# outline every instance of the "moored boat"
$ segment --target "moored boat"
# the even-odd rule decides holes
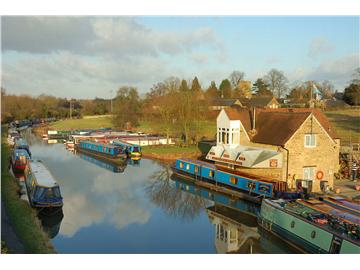
[[[336,208],[347,211],[347,212],[352,213],[358,215],[360,215],[360,204],[359,202],[355,202],[343,197],[339,196],[332,196],[328,197],[320,198],[320,200]]]
[[[277,200],[263,199],[261,209],[258,219],[258,224],[264,229],[278,236],[289,243],[293,245],[303,252],[312,253],[337,253],[360,254],[360,224],[356,224],[342,220],[335,216],[319,212],[315,209],[303,205],[296,201],[282,200],[284,199]]]
[[[15,140],[14,149],[23,149],[27,151],[29,156],[31,157],[31,153],[29,147],[29,146],[25,139],[21,138],[19,138]]]
[[[13,172],[23,172],[26,168],[30,159],[30,157],[28,153],[25,149],[14,149],[11,155],[10,162]]]
[[[122,147],[115,145],[110,144],[106,144],[90,141],[81,141],[78,145],[78,150],[83,152],[97,157],[109,159],[114,160],[121,162],[126,158],[126,155]]]
[[[139,145],[135,144],[128,143],[124,141],[120,140],[112,140],[111,143],[115,145],[121,146],[124,150],[128,157],[141,157],[141,148]]]
[[[60,192],[60,188],[58,184],[54,178],[44,164],[40,161],[30,161],[25,171],[25,182],[30,205],[37,208],[58,207],[62,207],[63,203],[63,199]]]
[[[262,179],[256,176],[244,175],[237,171],[220,168],[211,163],[190,159],[177,159],[173,168],[174,173],[200,181],[205,181],[226,186],[226,187],[242,191],[254,196],[271,198],[275,196],[276,192],[282,192],[286,191],[286,183],[269,179]]]

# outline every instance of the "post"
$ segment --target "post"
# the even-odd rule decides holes
[[[110,90],[110,111],[112,115],[113,113],[113,100],[112,96],[113,90]]]
[[[70,98],[70,116],[69,114],[71,120],[72,118],[72,101]]]

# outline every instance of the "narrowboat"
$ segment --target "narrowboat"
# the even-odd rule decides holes
[[[107,144],[90,141],[81,141],[78,145],[78,150],[86,154],[89,154],[100,158],[104,158],[109,159],[120,162],[122,163],[125,158],[127,157],[121,146],[111,144]]]
[[[7,141],[10,146],[14,146],[15,142],[15,140],[21,138],[21,136],[16,130],[10,129],[12,130],[9,130]]]
[[[125,168],[126,168],[127,164],[125,160],[121,163],[112,162],[111,160],[106,160],[98,158],[95,156],[85,155],[87,154],[82,153],[78,153],[80,157],[81,158],[98,166],[111,171],[115,173],[120,173],[124,172]]]
[[[42,162],[38,160],[39,161],[30,161],[25,171],[25,182],[30,205],[37,208],[47,208],[51,207],[54,208],[63,206],[63,199],[60,192],[60,188],[58,184],[50,172]]]
[[[197,160],[189,159],[177,159],[173,168],[174,173],[200,181],[206,181],[214,183],[217,185],[223,185],[229,188],[245,192],[255,197],[260,197],[271,198],[275,196],[276,192],[282,192],[286,191],[286,183],[278,181],[265,179],[261,179],[255,176],[245,175],[239,173],[239,172],[216,167],[214,164]]]
[[[110,142],[112,143],[112,144],[120,146],[123,148],[128,157],[141,157],[141,148],[139,145],[135,144],[128,143],[124,141],[120,140],[114,140]]]
[[[360,203],[358,202],[353,202],[353,201],[343,197],[339,196],[329,196],[331,197],[326,197],[322,198],[321,196],[320,200],[327,204],[328,204],[334,207],[353,214],[360,215]]]
[[[328,253],[337,254],[341,253],[350,254],[360,254],[360,224],[351,222],[336,215],[331,215],[320,212],[313,208],[304,205],[295,200],[285,200],[281,199],[277,200],[263,199],[260,212],[258,219],[258,223],[262,229],[268,231],[281,238],[303,252],[308,253]]]
[[[30,159],[30,157],[27,151],[23,149],[14,149],[11,155],[10,162],[13,172],[23,172],[26,168]]]
[[[23,149],[27,151],[30,157],[31,157],[31,153],[29,147],[29,146],[25,139],[21,138],[19,138],[15,140],[14,149]]]

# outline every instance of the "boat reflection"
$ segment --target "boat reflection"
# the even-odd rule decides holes
[[[127,165],[127,162],[119,163],[112,162],[108,160],[101,159],[94,156],[87,155],[81,152],[79,152],[75,151],[74,153],[78,155],[81,159],[88,161],[98,166],[111,171],[115,173],[123,173]]]
[[[38,217],[41,222],[42,227],[44,231],[48,236],[51,240],[52,239],[59,233],[61,222],[63,218],[64,217],[62,208],[57,208],[59,209],[42,209],[42,210],[38,212]]]

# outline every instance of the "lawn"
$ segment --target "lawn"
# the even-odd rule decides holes
[[[113,124],[111,120],[111,117],[100,117],[98,118],[90,118],[76,119],[72,119],[60,120],[50,124],[50,128],[57,130],[71,130],[82,129],[109,128],[113,128]]]
[[[341,141],[341,145],[348,145],[350,142],[355,143],[360,143],[360,109],[355,109],[351,110],[344,110],[332,111],[324,112],[332,124],[334,128],[339,136]]]

